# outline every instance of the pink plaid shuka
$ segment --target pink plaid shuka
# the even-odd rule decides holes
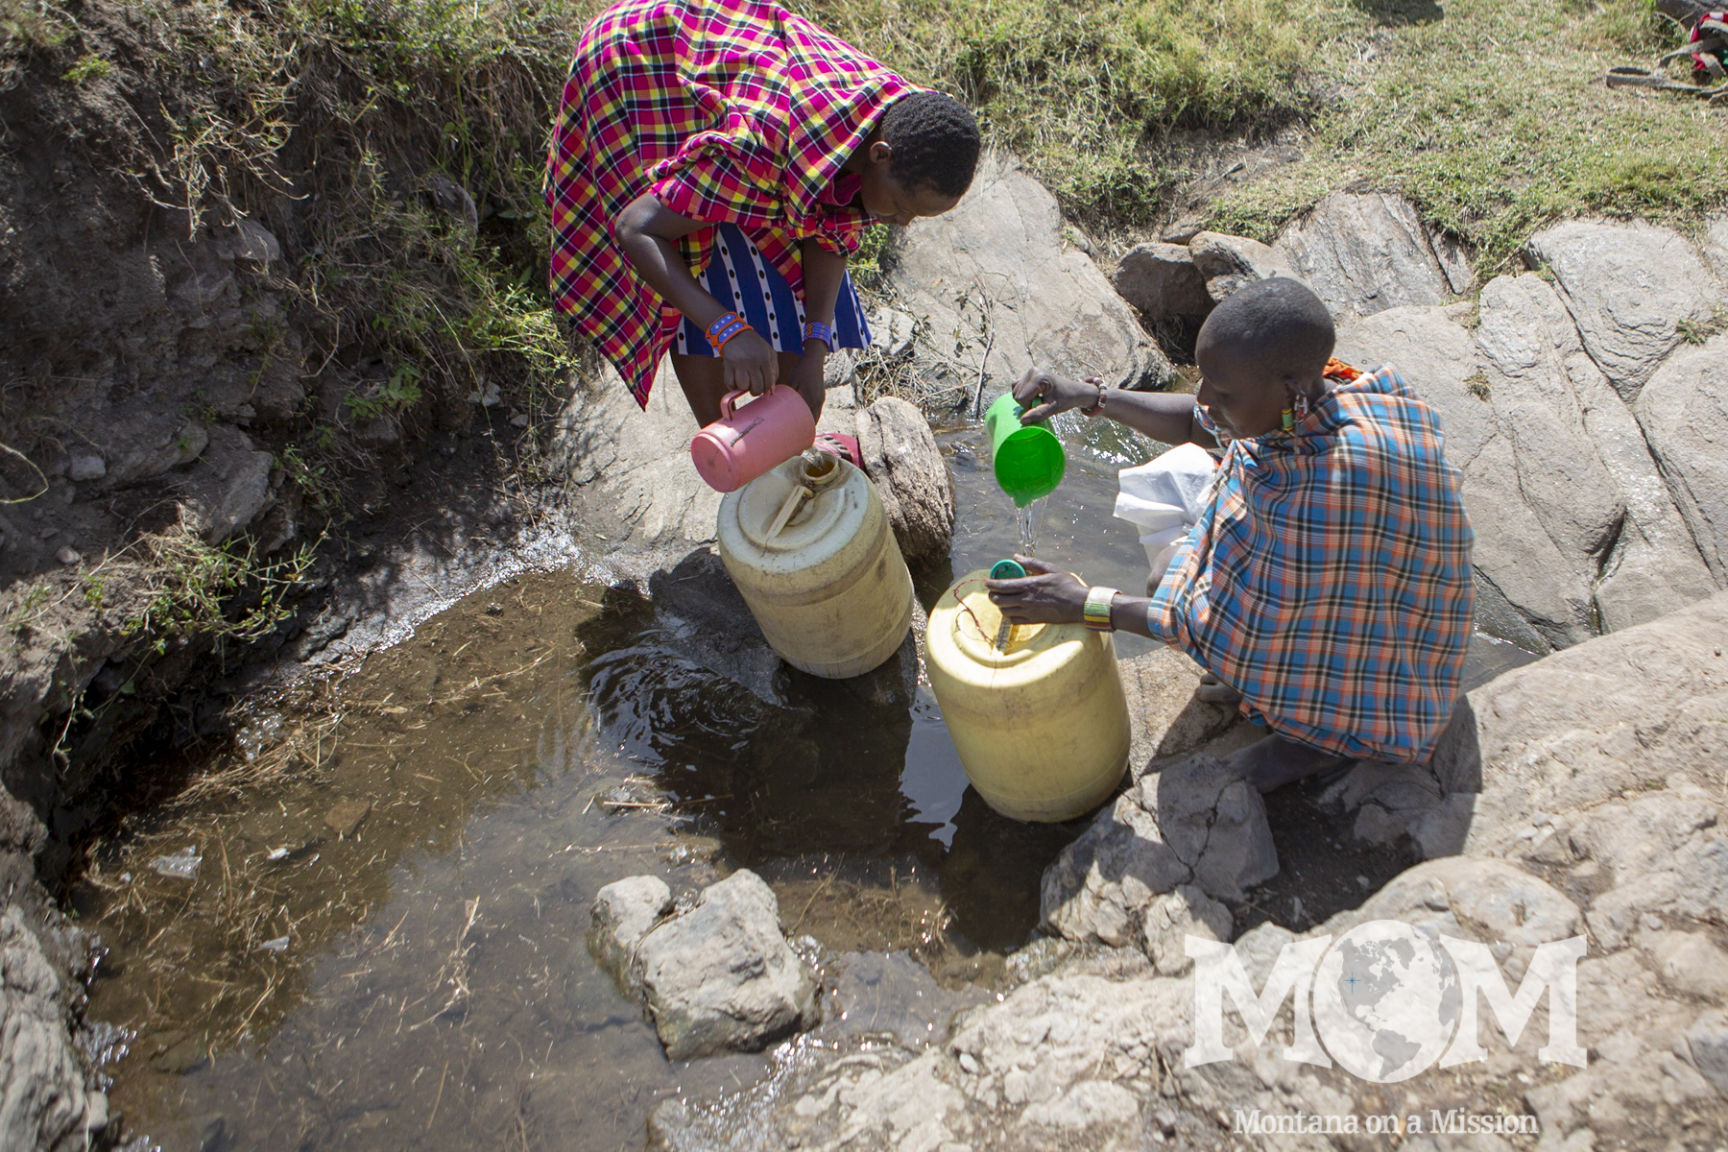
[[[840,170],[895,100],[914,89],[886,68],[778,4],[744,0],[628,0],[603,12],[579,39],[548,158],[545,194],[552,214],[551,288],[556,308],[615,365],[639,403],[645,405],[660,358],[673,341],[681,318],[635,271],[613,236],[614,223],[624,207],[644,192],[652,192],[669,210],[692,219],[737,225],[802,297],[800,243],[813,237],[826,251],[855,253],[869,217],[851,204],[858,181]],[[703,227],[681,241],[682,253],[696,275],[706,267],[715,230]]]

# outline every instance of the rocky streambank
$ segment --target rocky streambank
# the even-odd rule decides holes
[[[913,555],[937,554],[955,515],[945,467],[923,420],[906,404],[871,400],[886,374],[921,382],[925,411],[971,414],[1035,362],[1148,388],[1166,385],[1174,369],[1149,332],[1181,332],[1245,278],[1278,272],[1306,279],[1341,319],[1341,355],[1364,367],[1390,360],[1441,412],[1475,526],[1482,626],[1543,658],[1473,689],[1427,770],[1358,765],[1320,798],[1345,838],[1405,856],[1414,866],[1359,905],[1299,931],[1243,912],[1253,893],[1281,871],[1265,800],[1208,774],[1210,758],[1244,736],[1227,712],[1194,699],[1195,671],[1172,653],[1154,653],[1124,665],[1138,721],[1132,781],[1042,879],[1042,937],[1018,959],[1023,982],[1000,1003],[971,1010],[928,1050],[878,1042],[802,1054],[766,1093],[666,1104],[650,1123],[650,1144],[668,1148],[890,1147],[900,1149],[1252,1146],[1234,1116],[1491,1114],[1514,1122],[1454,1144],[1455,1134],[1405,1133],[1415,1147],[1714,1147],[1726,1137],[1728,841],[1721,830],[1728,723],[1728,469],[1717,432],[1728,413],[1721,307],[1728,270],[1728,218],[1693,237],[1633,222],[1571,221],[1531,237],[1521,269],[1476,284],[1463,253],[1390,196],[1350,193],[1324,199],[1269,244],[1202,232],[1174,234],[1126,254],[1108,277],[1045,192],[1007,157],[995,156],[959,210],[908,232],[890,255],[881,350],[833,365],[827,426],[857,431],[893,496],[902,545]],[[1514,980],[1545,942],[1579,935],[1577,1032],[1585,1067],[1543,1061],[1548,1022],[1541,1006],[1513,1045],[1488,1044],[1485,1059],[1388,1083],[1279,1058],[1277,1042],[1243,1043],[1232,1060],[1185,1068],[1194,1033],[1187,935],[1233,943],[1257,989],[1280,951],[1387,921],[1483,944]],[[16,775],[68,681],[56,654],[7,680],[8,764],[5,835],[8,910],[0,924],[0,1146],[78,1148],[106,1123],[106,1107],[72,1041],[83,950],[46,899],[35,873],[57,841],[42,819],[66,794]],[[614,579],[633,581],[692,620],[730,618],[691,576],[719,577],[709,542],[717,501],[673,449],[688,437],[677,389],[661,379],[646,414],[598,374],[557,413],[551,451],[554,532]],[[469,574],[454,540],[384,547],[379,578],[336,597],[315,648],[365,621],[388,622],[392,570],[454,588]],[[778,665],[755,638],[694,626],[679,634],[690,658],[772,702]],[[260,260],[237,230],[172,268],[175,284],[215,284],[204,303],[250,299]],[[67,457],[51,479],[90,515],[115,473]],[[224,472],[211,454],[209,508],[258,489],[258,469]],[[204,525],[277,522],[281,475],[265,471],[262,501]],[[1297,1145],[1380,1146],[1381,1135],[1299,1135]],[[510,524],[481,517],[478,536],[503,553],[517,540]],[[765,1036],[811,1020],[794,972],[787,1014]],[[901,693],[916,656],[908,650],[882,690]],[[182,314],[167,302],[150,313],[166,333]],[[98,676],[106,652],[91,650],[79,676]]]

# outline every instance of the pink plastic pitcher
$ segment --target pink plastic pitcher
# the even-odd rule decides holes
[[[716,491],[731,492],[812,446],[815,435],[815,422],[809,407],[797,390],[779,384],[740,407],[737,402],[749,394],[743,391],[730,392],[721,399],[721,418],[702,429],[691,442],[691,457],[701,478]]]

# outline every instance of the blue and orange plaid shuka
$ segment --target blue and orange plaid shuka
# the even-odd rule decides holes
[[[737,225],[802,298],[801,241],[813,239],[828,251],[849,255],[857,250],[869,218],[849,205],[857,183],[840,172],[843,164],[868,137],[890,103],[914,89],[881,65],[778,4],[746,0],[628,0],[603,12],[586,30],[576,48],[548,158],[545,193],[552,215],[551,289],[555,305],[616,366],[639,403],[645,406],[658,362],[673,340],[681,318],[635,272],[612,236],[615,219],[635,197],[650,191],[670,210],[692,219]],[[706,267],[715,230],[704,227],[680,242],[684,257],[697,275]]]
[[[1326,393],[1292,431],[1230,443],[1201,516],[1175,556],[1148,609],[1152,633],[1179,647],[1244,695],[1244,709],[1280,735],[1345,757],[1417,763],[1431,753],[1454,708],[1472,624],[1472,533],[1460,495],[1461,474],[1445,460],[1439,415],[1388,365]]]

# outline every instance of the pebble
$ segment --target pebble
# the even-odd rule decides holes
[[[185,1037],[172,1043],[150,1060],[150,1064],[157,1070],[172,1075],[182,1075],[203,1065],[208,1059],[208,1051],[195,1038]]]
[[[325,814],[324,823],[341,839],[346,839],[355,835],[361,825],[369,815],[373,806],[371,800],[351,799],[338,802]]]
[[[150,868],[159,874],[167,877],[179,879],[194,879],[202,859],[195,847],[189,847],[181,851],[170,855],[158,857],[150,861]]]
[[[91,454],[72,455],[69,464],[69,476],[73,481],[82,482],[100,479],[106,476],[106,463],[99,455]]]
[[[979,1062],[971,1053],[963,1052],[959,1055],[959,1064],[968,1075],[977,1075],[980,1070]]]
[[[56,560],[63,565],[78,565],[83,559],[82,554],[71,547],[63,546],[56,553]]]

